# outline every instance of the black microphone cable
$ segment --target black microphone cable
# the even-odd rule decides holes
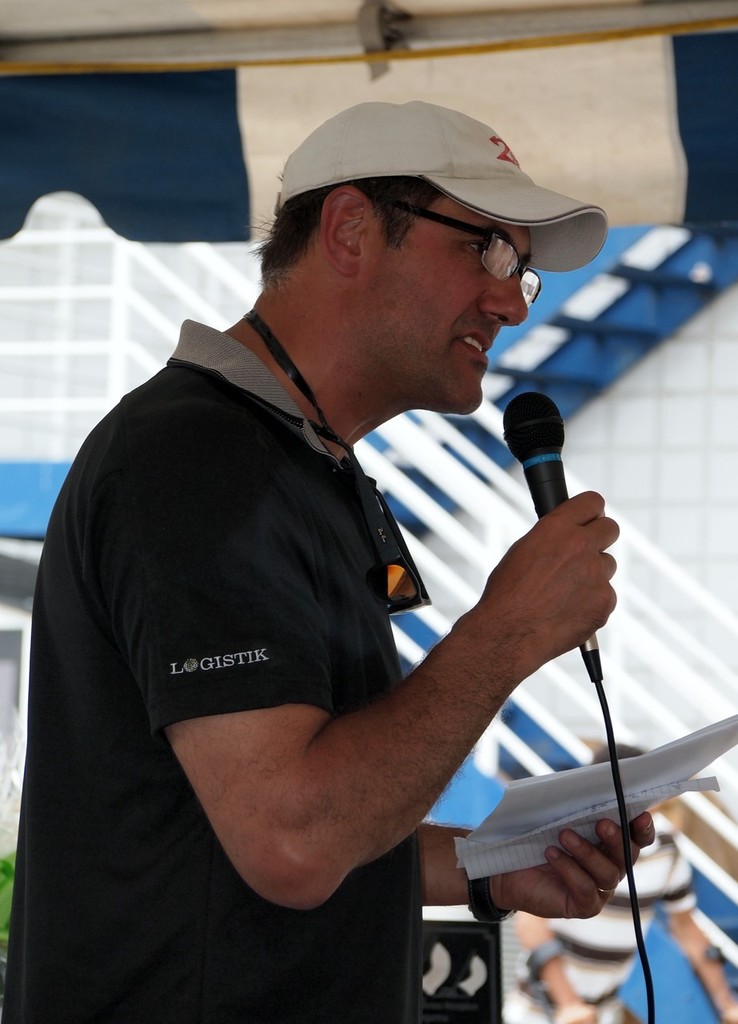
[[[622,832],[624,858],[629,891],[629,897],[637,948],[643,974],[647,1001],[647,1024],[655,1024],[655,1001],[652,977],[643,932],[634,874],[633,861],[630,846],[630,834],[628,816],[621,778],[615,738],[601,672],[597,680],[590,671],[590,678],[594,684],[601,705],[614,787]]]
[[[548,396],[533,392],[516,395],[506,407],[503,418],[504,438],[512,454],[523,466],[537,515],[541,517],[568,498],[561,454],[564,440],[564,425],[558,407]],[[652,976],[644,939],[630,844],[630,826],[620,772],[613,726],[605,692],[597,638],[593,635],[580,649],[589,677],[596,689],[603,716],[608,751],[623,843],[623,851],[636,944],[644,978],[647,1004],[648,1024],[655,1023],[655,1002]]]

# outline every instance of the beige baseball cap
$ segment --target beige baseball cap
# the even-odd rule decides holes
[[[512,151],[494,129],[458,111],[421,101],[402,103],[369,102],[356,105],[325,121],[294,151],[285,164],[277,208],[301,193],[333,184],[369,177],[408,176],[423,178],[456,201],[470,209],[504,223],[528,226],[531,237],[531,267],[544,270],[567,271],[586,265],[599,253],[607,234],[607,216],[601,208],[540,187],[522,171]]]

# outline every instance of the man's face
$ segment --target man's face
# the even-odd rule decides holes
[[[426,408],[449,413],[469,413],[482,402],[481,381],[488,367],[487,354],[502,326],[519,324],[528,316],[518,273],[501,282],[485,269],[481,261],[482,237],[417,217],[400,248],[384,250],[382,263],[377,268],[367,306],[367,327],[370,323],[373,336],[365,338],[377,375],[377,384],[395,406],[392,414],[408,408]],[[435,212],[496,231],[510,242],[525,263],[529,247],[528,228],[494,222],[445,197],[432,208]]]

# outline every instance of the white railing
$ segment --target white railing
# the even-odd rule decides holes
[[[531,525],[530,499],[526,489],[477,449],[473,473],[456,455],[468,460],[468,442],[453,425],[432,413],[422,414],[423,430],[412,415],[395,420],[376,431],[391,447],[381,452],[364,441],[359,449],[361,460],[383,488],[404,504],[432,535],[425,543],[409,538],[422,572],[428,562],[428,550],[439,537],[454,557],[431,567],[445,617],[439,636],[469,605],[469,597],[479,594],[487,574],[503,551]],[[629,580],[628,567],[636,558],[649,561],[704,612],[712,612],[718,603],[657,551],[631,525],[625,524],[618,544],[620,605],[600,638],[616,729],[621,739],[653,747],[735,713],[738,706],[738,675],[708,647],[669,618]],[[521,687],[512,697],[550,731],[564,722],[573,735],[563,745],[574,754],[580,748],[577,737],[595,741],[602,736],[601,710],[592,688],[576,657],[545,666]],[[463,509],[463,522],[441,509],[420,486],[404,476],[403,465],[420,471]],[[720,776],[724,799],[735,814],[738,803],[738,760],[733,752],[721,759]],[[727,608],[713,622],[729,634],[732,647],[738,637],[738,622]],[[502,440],[498,412],[486,409],[478,416],[493,437]],[[497,534],[494,544],[484,542],[491,522]],[[471,585],[462,593],[459,580]]]
[[[488,573],[508,545],[532,525],[528,490],[468,441],[448,420],[428,412],[397,418],[376,432],[390,446],[381,452],[367,441],[358,445],[361,461],[386,492],[399,500],[429,532],[422,541],[412,533],[407,537],[411,551],[444,611],[433,623],[426,609],[418,614],[439,639],[478,597]],[[652,599],[633,584],[627,570],[636,558],[647,562],[728,635],[727,646],[736,646],[738,620],[626,523],[618,543],[620,606],[600,637],[616,738],[650,748],[737,713],[738,675],[707,646],[666,615]],[[510,699],[576,760],[586,763],[590,749],[583,737],[591,742],[604,738],[601,706],[576,655],[547,665],[518,688]],[[723,811],[701,793],[688,793],[683,797],[702,824],[723,846],[738,851],[738,828],[732,818],[738,810],[738,753],[734,748],[708,768],[720,781]],[[498,718],[477,745],[473,760],[483,776],[496,774],[499,745],[532,774],[545,774],[552,769]],[[696,867],[732,901],[737,893],[735,882],[687,837],[684,845]],[[455,516],[439,508],[419,485],[405,477],[403,467],[419,471],[453,500],[463,514]],[[412,639],[412,620],[400,617],[393,623],[400,653],[412,663],[425,653]],[[484,406],[477,417],[493,437],[502,440],[500,411]],[[723,936],[719,943],[727,958],[738,966],[736,946]],[[452,558],[439,559],[432,550],[440,539]],[[572,494],[584,488],[569,480]]]
[[[0,334],[0,360],[20,361],[25,376],[19,387],[0,389],[0,436],[7,436],[0,458],[71,458],[91,426],[124,393],[162,366],[175,344],[179,322],[189,316],[223,328],[252,304],[258,289],[254,260],[243,246],[145,246],[119,238],[100,224],[99,216],[83,202],[51,198],[32,216],[29,228],[0,247],[0,305],[15,315],[0,317],[0,324],[26,324]],[[426,629],[437,638],[479,597],[488,573],[511,543],[534,523],[528,490],[464,435],[453,420],[423,411],[393,419],[357,447],[362,463],[385,491],[408,508],[420,526],[407,539],[434,598],[435,606],[418,613]],[[734,713],[738,703],[738,676],[709,643],[662,612],[655,598],[633,582],[644,564],[652,576],[683,595],[685,606],[724,637],[719,649],[736,649],[738,619],[615,512],[623,528],[617,550],[620,605],[600,637],[608,694],[617,737],[650,748]],[[545,666],[517,689],[511,699],[577,760],[586,760],[590,743],[603,739],[600,704],[576,654]],[[532,774],[550,770],[502,721],[495,721],[479,743],[474,758],[483,773],[497,764],[498,745],[508,750]],[[738,837],[733,821],[696,793],[690,798],[694,809],[725,842],[738,848]],[[715,765],[725,806],[738,817],[738,760],[733,750]],[[412,664],[426,653],[413,634],[411,615],[394,624],[400,654]],[[477,427],[499,441],[502,437],[501,412],[487,401],[473,416]],[[442,507],[406,471],[412,466],[448,496],[451,511]],[[569,478],[572,494],[584,487]]]

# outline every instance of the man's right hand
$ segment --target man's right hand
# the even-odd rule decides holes
[[[513,669],[519,679],[525,678],[546,662],[581,645],[607,621],[616,604],[616,594],[610,583],[616,569],[615,559],[606,551],[619,537],[618,524],[604,515],[604,498],[593,492],[586,492],[568,500],[546,515],[524,536],[512,546],[491,574],[477,609],[490,616],[493,635],[505,637],[508,656],[515,647],[521,660]]]

